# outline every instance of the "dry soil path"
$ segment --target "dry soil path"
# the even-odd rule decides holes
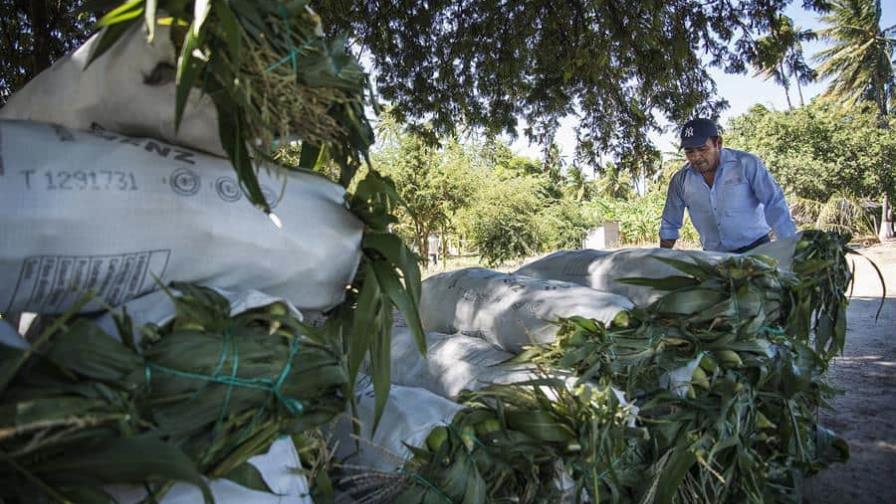
[[[844,392],[832,400],[833,411],[821,412],[821,422],[844,437],[850,445],[851,457],[847,464],[836,464],[806,482],[805,500],[813,504],[878,504],[896,504],[896,242],[865,249],[861,252],[874,260],[884,273],[888,294],[878,320],[874,320],[881,296],[880,282],[872,269],[860,258],[856,260],[856,283],[848,311],[847,342],[843,356],[835,359],[830,370],[830,384]]]

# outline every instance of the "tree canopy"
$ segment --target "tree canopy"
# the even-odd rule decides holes
[[[889,160],[896,158],[896,130],[879,130],[877,110],[870,102],[854,107],[844,107],[831,100],[815,99],[805,106],[791,111],[772,111],[758,104],[739,117],[732,119],[726,130],[725,144],[754,153],[763,159],[778,181],[788,192],[797,196],[824,202],[836,194],[862,198],[880,198],[883,192],[895,190],[896,174]]]
[[[789,91],[792,78],[799,92],[800,106],[804,105],[801,84],[806,84],[814,80],[816,76],[815,70],[809,66],[804,57],[802,49],[802,42],[814,40],[818,37],[814,31],[803,29],[794,25],[790,18],[782,16],[770,34],[762,37],[758,41],[750,58],[752,65],[756,68],[754,75],[773,80],[784,88],[786,98],[789,108],[793,108]]]
[[[713,116],[727,104],[714,96],[716,88],[707,71],[707,63],[730,72],[744,72],[757,37],[775,27],[790,0],[735,0],[696,2],[686,0],[602,1],[521,0],[513,2],[491,0],[377,1],[320,0],[314,4],[332,30],[349,32],[371,56],[377,71],[377,87],[402,120],[432,124],[435,133],[451,132],[459,124],[481,126],[492,132],[520,133],[517,118],[522,116],[527,124],[522,133],[547,146],[562,117],[572,113],[580,114],[579,141],[580,155],[589,156],[612,150],[618,154],[644,149],[649,131],[658,128],[657,114],[680,123],[696,113]],[[803,0],[803,7],[817,10],[826,3],[822,0]]]
[[[893,58],[896,47],[896,25],[885,28],[880,25],[882,13],[880,0],[833,0],[828,14],[822,17],[822,21],[827,24],[827,28],[821,31],[821,36],[833,45],[816,55],[820,63],[819,74],[824,77],[831,77],[831,83],[824,94],[848,105],[864,102],[874,103],[877,109],[878,126],[885,135],[889,128],[889,110],[896,99],[896,75]],[[881,240],[891,238],[895,235],[890,206],[892,183],[891,177],[883,188],[882,211],[879,234]],[[892,173],[892,157],[882,160],[879,170],[883,175]]]
[[[55,60],[78,47],[90,36],[93,23],[97,20],[93,14],[82,11],[84,0],[63,1],[57,0],[0,0],[0,17],[3,21],[3,28],[0,33],[0,105],[4,104],[10,95],[43,70],[49,67]]]
[[[885,28],[881,26],[881,5],[879,0],[833,0],[831,11],[821,18],[828,27],[820,32],[821,36],[833,44],[818,54],[817,58],[821,63],[818,70],[821,76],[833,78],[825,94],[850,104],[859,101],[871,101],[875,104],[882,119],[886,122],[889,102],[896,97],[896,82],[892,60],[896,41],[896,26]]]

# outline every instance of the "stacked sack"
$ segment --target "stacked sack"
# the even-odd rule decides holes
[[[344,188],[315,173],[283,170],[256,157],[253,175],[271,211],[268,216],[248,201],[244,173],[233,172],[234,155],[220,141],[227,128],[219,119],[213,97],[194,88],[176,128],[178,50],[168,24],[144,25],[142,13],[110,47],[106,36],[122,32],[123,24],[102,30],[13,95],[0,112],[0,312],[15,319],[24,312],[52,316],[30,342],[1,320],[0,445],[10,462],[0,469],[0,500],[7,502],[64,501],[87,502],[310,502],[310,489],[294,442],[346,410],[348,382],[341,348],[330,347],[326,336],[303,322],[303,314],[329,310],[343,302],[360,263],[363,223],[349,211]],[[289,16],[295,15],[314,57],[332,58],[317,16],[304,6],[289,5]],[[252,16],[268,15],[281,28],[288,14],[278,3],[266,2]],[[328,88],[348,96],[338,78],[315,86],[319,104]],[[222,24],[224,5],[212,15]]]
[[[819,423],[815,413],[831,394],[823,379],[831,357],[842,350],[842,333],[826,334],[828,325],[845,329],[845,290],[851,278],[845,258],[849,237],[809,230],[794,239],[777,241],[748,255],[645,249],[567,251],[553,254],[509,274],[473,268],[435,275],[424,281],[420,315],[427,332],[427,355],[418,354],[408,329],[396,328],[392,342],[393,397],[375,431],[372,394],[358,396],[360,428],[353,431],[346,422],[334,430],[345,492],[364,502],[489,502],[512,496],[524,503],[606,499],[616,502],[798,502],[803,478],[848,457],[848,445]]]

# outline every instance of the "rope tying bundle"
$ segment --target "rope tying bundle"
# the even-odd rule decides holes
[[[171,368],[150,362],[146,363],[144,369],[147,388],[151,387],[152,373],[155,371],[169,374],[183,378],[208,382],[227,386],[227,393],[218,423],[222,421],[228,409],[234,387],[268,391],[291,413],[295,415],[303,414],[304,406],[299,400],[286,396],[282,389],[291,370],[293,360],[299,351],[301,346],[298,338],[294,338],[290,344],[290,352],[277,378],[241,378],[237,376],[239,365],[239,347],[230,330],[225,330],[222,335],[222,347],[220,356],[216,365],[211,374],[194,373]],[[228,361],[231,363],[229,374],[220,374]]]

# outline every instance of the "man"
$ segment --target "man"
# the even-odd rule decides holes
[[[778,239],[796,234],[796,229],[782,191],[760,159],[753,154],[722,147],[722,140],[714,121],[699,118],[687,122],[681,129],[681,146],[689,162],[671,178],[659,233],[661,247],[672,248],[679,236],[685,207],[699,235],[704,250],[742,253],[769,241],[769,231],[773,228]]]

